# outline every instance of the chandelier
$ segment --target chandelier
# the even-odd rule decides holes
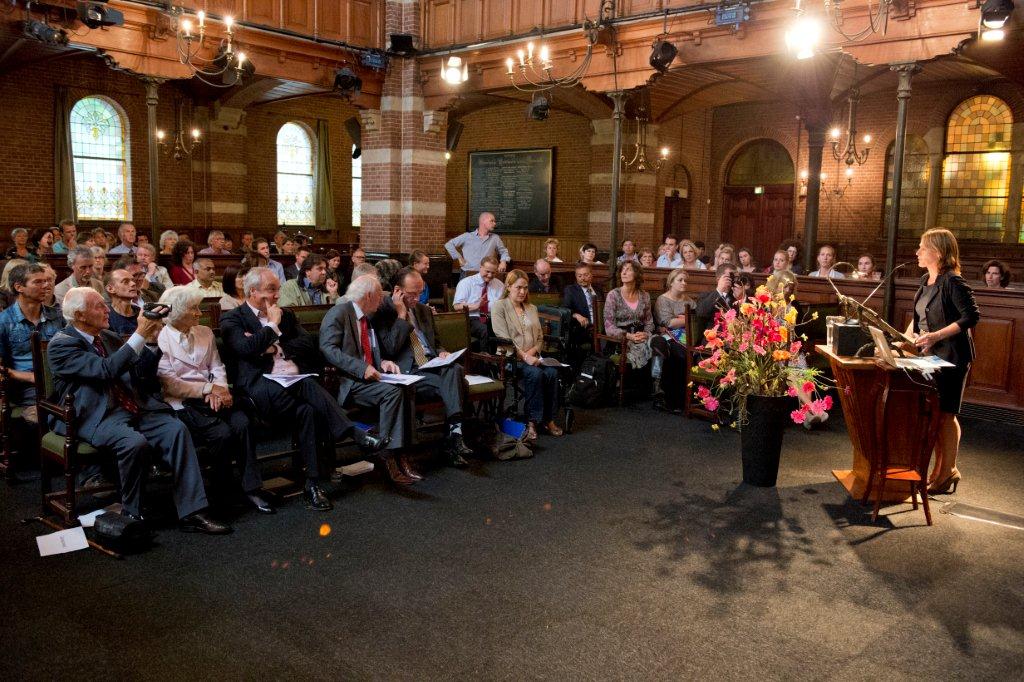
[[[246,71],[251,71],[253,67],[247,60],[246,53],[237,50],[234,41],[234,19],[230,16],[224,16],[222,20],[226,34],[216,45],[216,53],[213,59],[203,58],[200,54],[207,45],[206,34],[206,13],[200,9],[195,15],[198,25],[193,24],[192,19],[183,16],[179,18],[176,35],[177,41],[177,50],[180,62],[190,68],[199,80],[213,87],[230,87],[237,84]],[[177,9],[178,15],[182,14],[185,10]]]
[[[843,133],[838,126],[832,128],[830,132],[831,147],[833,156],[837,161],[843,161],[851,171],[854,164],[863,165],[868,159],[872,137],[869,133],[860,138],[865,148],[858,149],[858,145],[856,126],[856,116],[859,97],[859,90],[853,89],[848,99],[849,105],[848,111],[847,128],[844,142],[842,141]]]
[[[862,40],[868,36],[880,32],[884,35],[886,31],[888,15],[894,0],[880,0],[873,10],[869,4],[868,22],[864,27],[854,32],[847,32],[844,27],[845,23],[842,6],[843,0],[823,0],[824,14],[828,21],[829,27],[841,36],[845,42],[854,42]],[[795,18],[785,33],[785,42],[788,50],[798,59],[808,59],[816,54],[823,32],[822,22],[816,17],[808,16],[802,0],[796,0],[793,9]]]
[[[183,125],[183,109],[180,100],[176,102],[175,121],[175,129],[171,138],[173,142],[173,148],[164,130],[157,129],[156,134],[157,142],[165,155],[171,154],[176,161],[191,155],[201,140],[201,130],[193,125],[187,137]]]
[[[652,163],[647,158],[648,112],[647,91],[645,90],[637,109],[636,123],[637,127],[636,139],[633,157],[627,161],[625,154],[620,155],[621,160],[626,169],[635,169],[638,173],[643,173],[650,169],[656,172],[661,169],[669,154],[669,148],[663,146],[660,150],[660,157]]]
[[[592,59],[594,46],[597,42],[600,32],[615,15],[615,0],[601,0],[597,21],[584,20],[583,29],[587,42],[586,52],[579,65],[570,73],[557,78],[554,74],[554,66],[548,46],[542,43],[537,47],[532,41],[527,44],[526,50],[519,49],[516,54],[516,58],[510,57],[506,59],[506,72],[513,87],[524,92],[538,92],[560,87],[571,88],[579,84],[587,72]]]

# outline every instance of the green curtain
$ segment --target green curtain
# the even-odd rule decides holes
[[[55,224],[68,219],[77,221],[70,123],[70,111],[68,89],[60,85],[56,92],[54,112],[54,131],[55,139],[54,150]]]
[[[315,229],[319,231],[331,231],[335,229],[335,221],[330,149],[328,124],[326,120],[317,120],[317,151],[314,183],[316,202],[316,222]]]

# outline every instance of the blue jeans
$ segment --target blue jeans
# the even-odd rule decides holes
[[[554,367],[533,366],[523,363],[519,366],[524,396],[527,420],[544,424],[553,420],[557,409],[558,387],[558,369]]]

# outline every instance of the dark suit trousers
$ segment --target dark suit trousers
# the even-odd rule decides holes
[[[406,445],[405,439],[411,414],[404,387],[380,382],[358,381],[353,383],[346,400],[361,407],[376,407],[379,411],[378,432],[381,437],[391,437],[387,449],[400,449]]]
[[[469,318],[471,340],[475,341],[476,348],[480,350],[486,350],[487,346],[487,341],[490,336],[490,329],[489,322],[484,322],[478,317],[474,317]]]
[[[149,445],[167,463],[173,474],[173,498],[180,519],[208,506],[200,468],[191,437],[185,425],[169,412],[143,412],[136,417],[119,408],[107,413],[91,442],[96,447],[114,450],[119,471],[122,501],[125,510],[134,514],[141,514],[141,500],[144,477],[148,467],[148,453]]]
[[[307,471],[307,478],[316,481],[319,477],[318,448],[321,443],[334,443],[346,437],[355,426],[329,392],[312,377],[308,377],[286,388],[271,380],[263,378],[251,390],[250,395],[265,418],[276,424],[295,426],[299,450],[304,459]]]
[[[221,472],[228,474],[223,478],[229,480],[232,456],[236,454],[242,474],[242,488],[247,493],[253,492],[261,488],[262,480],[257,461],[248,417],[238,408],[224,409],[212,414],[186,404],[182,409],[175,412],[176,416],[188,427],[195,445],[207,448],[216,459],[216,463]]]
[[[464,371],[461,365],[454,364],[438,369],[414,370],[414,374],[424,377],[414,385],[417,398],[429,401],[441,400],[444,404],[446,417],[449,421],[462,414],[464,401]]]

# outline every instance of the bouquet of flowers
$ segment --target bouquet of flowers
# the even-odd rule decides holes
[[[716,412],[724,402],[736,401],[741,425],[746,418],[746,398],[751,395],[770,397],[800,397],[801,406],[789,415],[795,423],[801,424],[810,416],[821,418],[833,406],[831,397],[822,394],[828,387],[819,370],[808,368],[802,353],[803,339],[796,337],[797,311],[781,294],[773,295],[766,286],[760,286],[753,297],[740,304],[738,308],[716,313],[714,325],[704,332],[705,344],[701,347],[712,353],[697,364],[700,368],[715,375],[712,387],[700,385],[695,395],[709,412]]]

